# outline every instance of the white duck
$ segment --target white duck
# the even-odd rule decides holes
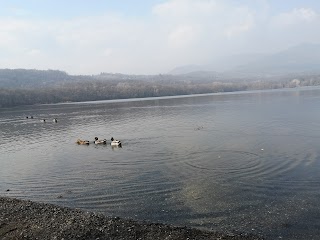
[[[121,141],[119,140],[115,140],[112,136],[111,141],[111,146],[121,146]]]
[[[99,141],[98,137],[95,137],[95,139],[94,143],[97,144],[106,144],[107,140],[106,139],[100,140]]]

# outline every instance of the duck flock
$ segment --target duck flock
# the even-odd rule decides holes
[[[99,144],[107,144],[107,140],[105,139],[98,139],[98,137],[95,137],[94,141],[90,142],[89,140],[84,140],[78,139],[76,142],[77,144],[82,145],[89,145],[91,143],[98,145]],[[112,137],[110,140],[111,147],[112,146],[117,146],[121,147],[121,142],[120,140],[116,140]]]
[[[77,139],[76,143],[80,145],[89,145],[91,143],[98,145],[101,144],[107,144],[107,140],[105,139],[98,139],[98,137],[96,137],[95,136],[94,141],[90,142],[89,140],[85,140]],[[112,137],[111,136],[110,142],[111,146],[116,146],[121,147],[122,145],[121,141],[119,140],[117,140]],[[47,119],[40,119],[40,122],[46,123],[47,121]],[[26,116],[26,119],[34,119],[33,116]],[[55,123],[59,122],[58,121],[57,118],[54,118],[52,121]]]
[[[32,116],[26,116],[26,119],[34,119],[34,117]],[[44,122],[43,123],[47,122],[47,119],[40,119],[40,122]],[[57,119],[57,118],[55,118],[52,120],[55,124],[56,123],[58,122]]]

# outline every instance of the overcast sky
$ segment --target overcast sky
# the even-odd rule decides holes
[[[132,74],[152,74],[165,73],[178,66],[190,64],[207,64],[220,56],[247,53],[269,53],[285,49],[300,43],[320,43],[320,0],[135,0],[0,0],[0,68],[14,68],[57,69],[66,71],[71,74],[97,74],[101,72],[116,72]]]

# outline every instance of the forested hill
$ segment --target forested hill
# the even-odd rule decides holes
[[[131,82],[140,81],[170,81],[172,82],[176,80],[181,81],[193,81],[191,80],[210,81],[216,79],[216,73],[211,73],[205,72],[202,75],[200,72],[177,76],[169,75],[129,75],[117,73],[101,73],[97,75],[68,75],[66,72],[57,70],[13,69],[0,69],[0,88],[13,89],[27,89],[42,88],[63,86],[76,83],[79,84],[87,82],[92,82],[96,81],[101,82],[120,82],[127,81]]]
[[[39,88],[49,86],[56,85],[60,83],[66,82],[72,79],[66,72],[55,70],[38,70],[16,69],[0,69],[0,88],[33,88],[35,87]]]
[[[251,90],[260,89],[274,89],[288,87],[311,86],[320,85],[320,74],[304,74],[268,76],[255,76],[243,74],[219,74],[215,72],[194,72],[189,74],[173,75],[128,75],[122,74],[102,73],[98,75],[69,75],[65,72],[56,70],[37,70],[15,69],[0,69],[0,107],[12,107],[22,105],[42,104],[66,102],[72,102],[117,99],[153,97],[194,94]]]

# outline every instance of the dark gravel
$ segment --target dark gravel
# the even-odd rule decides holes
[[[179,240],[234,239],[262,239],[261,237],[244,234],[237,235],[203,231],[184,227],[177,227],[159,224],[140,222],[118,218],[113,218],[100,214],[62,207],[54,205],[14,199],[4,197],[0,198],[0,239],[4,240],[9,239],[96,239],[129,240],[133,239],[150,240]]]

